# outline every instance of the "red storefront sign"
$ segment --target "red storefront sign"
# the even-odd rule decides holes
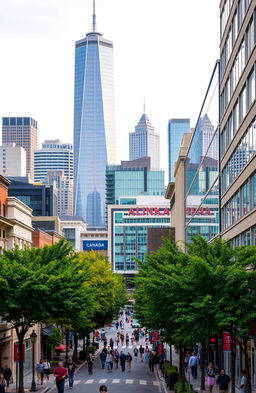
[[[166,215],[170,216],[170,209],[168,208],[147,207],[138,208],[138,207],[136,208],[130,208],[129,213],[128,211],[128,216],[132,215],[135,216],[149,216],[147,215],[155,216],[157,215],[162,216]]]
[[[18,343],[15,343],[14,346],[14,362],[19,362],[19,347]],[[22,348],[22,362],[26,361],[25,360],[25,346],[23,343]]]
[[[231,350],[231,337],[229,333],[227,332],[223,332],[223,351],[226,352],[230,352]]]
[[[204,208],[200,208],[197,212],[197,208],[195,207],[189,207],[187,208],[186,209],[186,215],[191,216],[195,214],[196,212],[196,215],[204,215],[202,216],[209,215],[214,215],[208,207]]]

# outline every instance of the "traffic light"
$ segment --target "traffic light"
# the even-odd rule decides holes
[[[215,336],[210,336],[209,339],[209,349],[212,351],[216,350],[217,341],[217,337]]]

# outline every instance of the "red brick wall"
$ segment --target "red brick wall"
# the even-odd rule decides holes
[[[37,248],[42,247],[46,245],[51,245],[53,244],[53,240],[51,235],[44,232],[40,230],[34,230],[32,233],[32,245]]]

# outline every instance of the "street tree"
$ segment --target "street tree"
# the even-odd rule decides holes
[[[75,257],[69,244],[66,241],[62,240],[52,246],[46,246],[40,249],[29,248],[22,250],[16,249],[5,251],[0,257],[0,267],[1,317],[15,329],[18,339],[20,359],[19,376],[19,393],[24,393],[22,350],[25,336],[29,329],[37,323],[53,319],[61,318],[66,314],[71,320],[73,316],[85,309],[88,302],[87,289],[84,284],[88,278],[88,272],[81,270],[81,265]]]

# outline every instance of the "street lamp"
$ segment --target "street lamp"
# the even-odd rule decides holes
[[[30,391],[33,392],[37,391],[35,380],[35,345],[37,337],[37,333],[36,335],[35,330],[33,330],[30,336],[30,337],[32,344],[32,382]]]

